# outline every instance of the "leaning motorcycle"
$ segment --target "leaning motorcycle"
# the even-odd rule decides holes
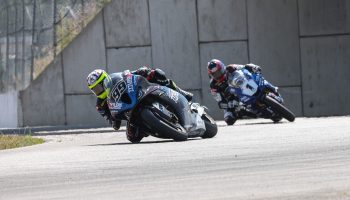
[[[246,69],[240,69],[228,75],[227,79],[229,86],[228,88],[229,92],[234,94],[239,98],[238,104],[220,103],[219,106],[222,109],[227,109],[237,114],[239,118],[249,117],[254,118],[267,118],[272,120],[275,122],[279,122],[283,118],[284,118],[291,122],[295,120],[295,115],[284,105],[284,101],[280,93],[276,91],[272,85],[266,81],[260,72],[255,73],[251,73]]]
[[[205,111],[206,108],[197,103],[188,102],[186,98],[176,91],[164,86],[148,82],[144,77],[125,72],[121,73],[114,73],[105,79],[105,84],[108,94],[107,102],[112,115],[118,118],[126,120],[133,124],[134,127],[141,130],[146,136],[151,135],[155,137],[167,139],[172,139],[176,141],[184,141],[190,138],[198,137],[207,138],[211,138],[215,136],[217,132],[217,126],[215,121]],[[140,138],[133,142],[139,142],[144,137],[140,135]]]

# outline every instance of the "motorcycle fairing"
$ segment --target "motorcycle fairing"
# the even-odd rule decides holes
[[[167,104],[173,108],[176,115],[179,116],[179,121],[182,126],[188,131],[192,126],[191,122],[191,118],[190,114],[191,114],[187,99],[176,91],[169,88],[165,86],[154,85],[149,87],[144,95],[140,100],[138,104],[141,104],[142,101],[147,100],[147,98],[157,98],[157,101],[159,101],[163,102]]]
[[[156,98],[156,101],[162,101],[174,108],[175,115],[179,116],[179,122],[188,132],[193,126],[191,119],[191,114],[187,99],[182,95],[176,91],[169,88],[165,86],[161,86],[157,84],[150,83],[143,77],[138,75],[118,73],[110,74],[111,80],[106,84],[109,90],[107,103],[113,116],[122,115],[120,114],[128,113],[126,119],[130,116],[136,115],[137,116],[139,109],[135,109],[145,101],[152,98]]]
[[[112,115],[117,115],[131,109],[136,105],[138,97],[138,90],[136,86],[137,86],[137,80],[140,76],[130,74],[124,75],[121,73],[114,73],[110,75],[111,77],[111,82],[106,84],[109,89],[109,92],[107,96],[107,102]]]
[[[246,69],[241,69],[234,73],[240,73],[241,76],[244,76],[244,80],[242,80],[240,85],[238,86],[240,87],[231,87],[229,91],[237,95],[241,102],[245,104],[255,104],[257,100],[261,98],[262,92],[260,91],[265,91],[268,86],[269,83],[262,77],[260,73],[251,73]]]

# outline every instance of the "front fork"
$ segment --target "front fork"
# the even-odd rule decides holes
[[[274,86],[266,80],[264,80],[264,84],[266,88],[267,89],[272,92],[279,95],[278,92],[278,87]]]
[[[263,96],[261,96],[262,99],[261,100],[263,103],[263,99],[265,95],[268,96],[266,95],[270,96],[275,99],[279,102],[283,104],[284,101],[281,95],[278,91],[278,87],[275,86],[271,84],[271,83],[264,79],[263,82],[264,87],[263,91]]]

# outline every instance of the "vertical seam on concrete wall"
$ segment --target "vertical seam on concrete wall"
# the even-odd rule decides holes
[[[147,0],[148,13],[149,27],[150,40],[151,54],[151,63],[152,67],[154,65],[153,54],[153,50],[152,45],[153,47],[152,38],[152,31],[151,24],[150,9],[150,4],[149,0]]]
[[[248,63],[251,63],[250,56],[249,40],[249,32],[248,17],[248,5],[247,0],[245,0],[245,4],[246,16],[246,28],[247,40],[246,38],[247,44],[247,49]]]
[[[200,45],[199,30],[198,7],[198,0],[195,0],[195,4],[196,18],[197,34],[198,53],[199,64],[199,68],[200,84],[200,98],[202,102],[204,94],[203,89],[203,81],[202,77],[203,79],[201,72],[202,74],[201,65],[201,56]]]
[[[66,100],[65,87],[65,83],[64,79],[65,81],[64,70],[64,65],[63,52],[61,52],[59,56],[60,56],[61,63],[62,73],[62,78],[63,90],[63,94],[64,98],[63,99],[64,103],[63,101],[64,105],[64,124],[67,125],[67,109]]]
[[[299,47],[299,61],[300,77],[300,81],[301,97],[301,109],[303,117],[304,115],[304,106],[303,89],[303,80],[302,65],[301,44],[301,40],[300,35],[301,37],[300,30],[300,19],[299,4],[299,0],[296,0],[297,8],[297,13],[298,31]]]
[[[153,57],[153,50],[152,45],[153,47],[152,40],[152,30],[151,25],[150,10],[150,5],[149,0],[147,0],[148,13],[149,27],[149,32],[151,52],[151,63],[152,67],[154,66]]]
[[[104,45],[105,55],[105,59],[106,69],[107,73],[111,73],[109,71],[108,65],[109,66],[108,60],[108,56],[106,39],[106,33],[105,18],[105,11],[104,11],[105,9],[103,8],[101,13],[102,15],[102,19],[103,33]]]

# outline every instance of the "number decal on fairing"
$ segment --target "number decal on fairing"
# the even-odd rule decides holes
[[[253,96],[257,91],[258,85],[252,80],[250,80],[246,82],[242,85],[241,90],[242,88],[242,94],[250,96]]]
[[[113,88],[111,92],[111,96],[116,102],[119,101],[119,100],[121,96],[126,90],[126,83],[122,80],[118,82]]]

